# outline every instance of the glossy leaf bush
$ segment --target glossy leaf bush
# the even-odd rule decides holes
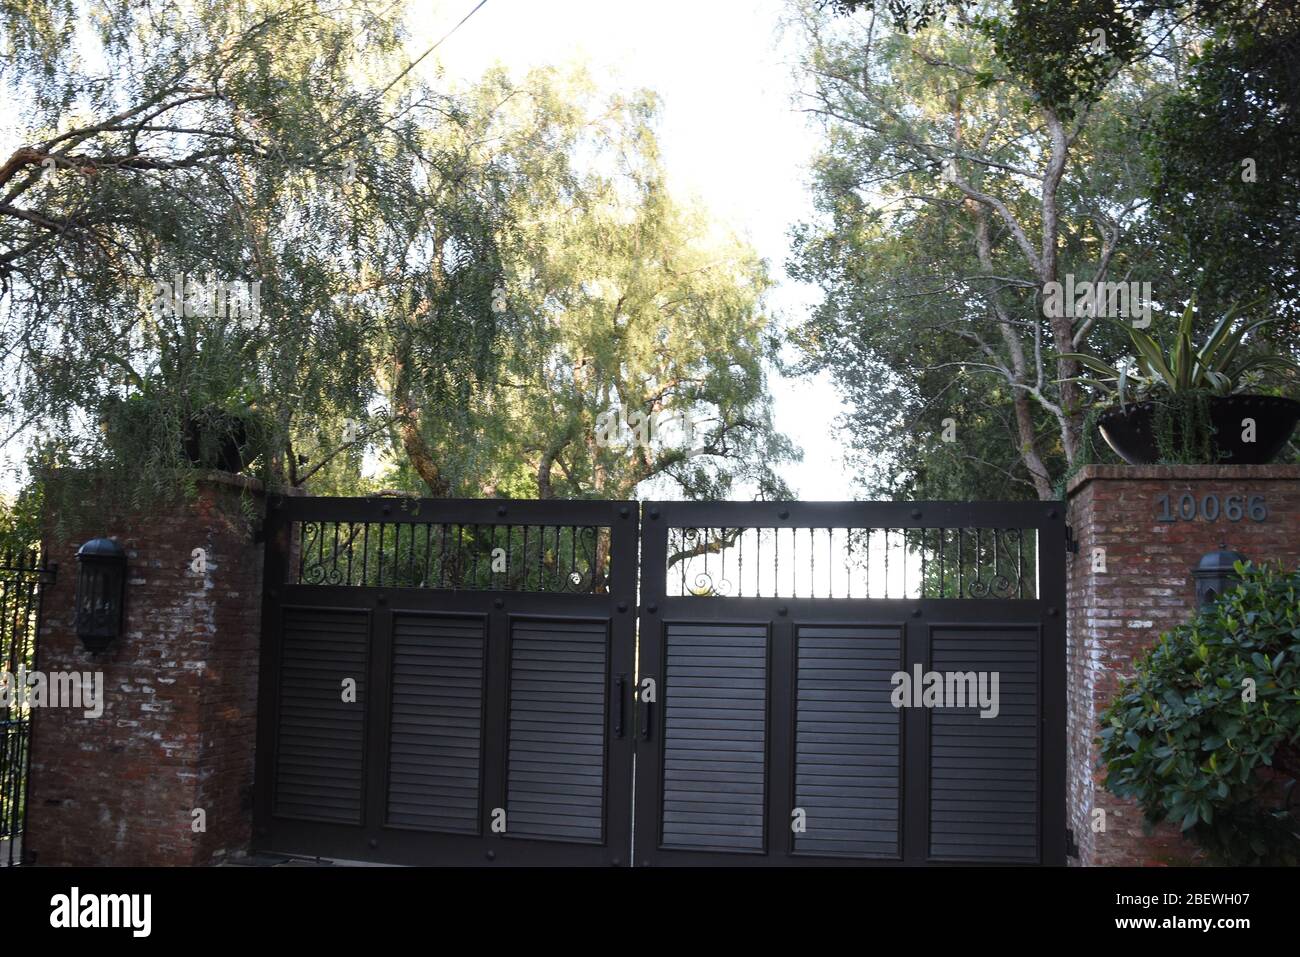
[[[1300,772],[1300,572],[1238,564],[1242,583],[1185,624],[1168,632],[1135,666],[1135,671],[1101,717],[1100,744],[1108,791],[1137,801],[1149,825],[1172,821],[1217,864],[1295,864],[1300,862],[1300,795],[1294,791]]]

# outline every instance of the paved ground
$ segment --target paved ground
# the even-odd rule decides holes
[[[263,854],[256,854],[248,857],[226,861],[217,866],[237,867],[242,866],[265,867],[384,867],[389,865],[361,862],[300,857],[293,857],[285,855]]]

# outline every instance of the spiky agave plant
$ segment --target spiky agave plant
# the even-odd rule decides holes
[[[1300,365],[1285,356],[1250,350],[1245,341],[1254,330],[1273,322],[1280,321],[1280,317],[1237,323],[1243,311],[1232,308],[1222,317],[1202,344],[1197,347],[1192,336],[1195,304],[1193,299],[1184,310],[1171,347],[1167,350],[1159,340],[1142,330],[1127,326],[1127,332],[1134,351],[1132,369],[1127,364],[1117,367],[1093,356],[1077,353],[1062,354],[1062,358],[1072,358],[1099,375],[1071,377],[1060,382],[1076,382],[1102,393],[1104,403],[1117,403],[1122,410],[1128,403],[1163,394],[1179,397],[1194,393],[1222,396],[1232,395],[1254,385],[1256,377],[1271,372],[1284,375],[1300,375]]]

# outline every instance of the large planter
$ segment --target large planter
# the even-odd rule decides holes
[[[183,437],[184,453],[191,463],[199,467],[237,473],[250,463],[253,456],[248,454],[248,430],[244,418],[211,406],[190,415],[186,422]]]
[[[1300,418],[1300,403],[1290,399],[1266,396],[1237,395],[1209,398],[1209,418],[1216,432],[1211,441],[1217,461],[1204,464],[1267,464],[1282,451]],[[1157,403],[1148,401],[1132,404],[1124,410],[1115,409],[1100,416],[1098,423],[1102,435],[1113,450],[1128,463],[1136,465],[1155,464],[1160,460],[1154,425]],[[1242,421],[1247,418],[1255,419],[1255,442],[1244,442]]]

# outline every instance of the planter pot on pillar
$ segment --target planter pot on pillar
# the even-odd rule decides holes
[[[1211,441],[1216,460],[1204,464],[1252,465],[1269,463],[1282,451],[1300,419],[1300,402],[1285,398],[1251,395],[1210,397],[1208,414],[1215,431]],[[1100,416],[1098,422],[1102,436],[1118,455],[1131,465],[1156,464],[1159,460],[1155,423],[1158,404],[1152,400],[1132,404],[1123,410],[1115,409]],[[1249,418],[1255,421],[1255,442],[1242,442],[1243,420]]]

